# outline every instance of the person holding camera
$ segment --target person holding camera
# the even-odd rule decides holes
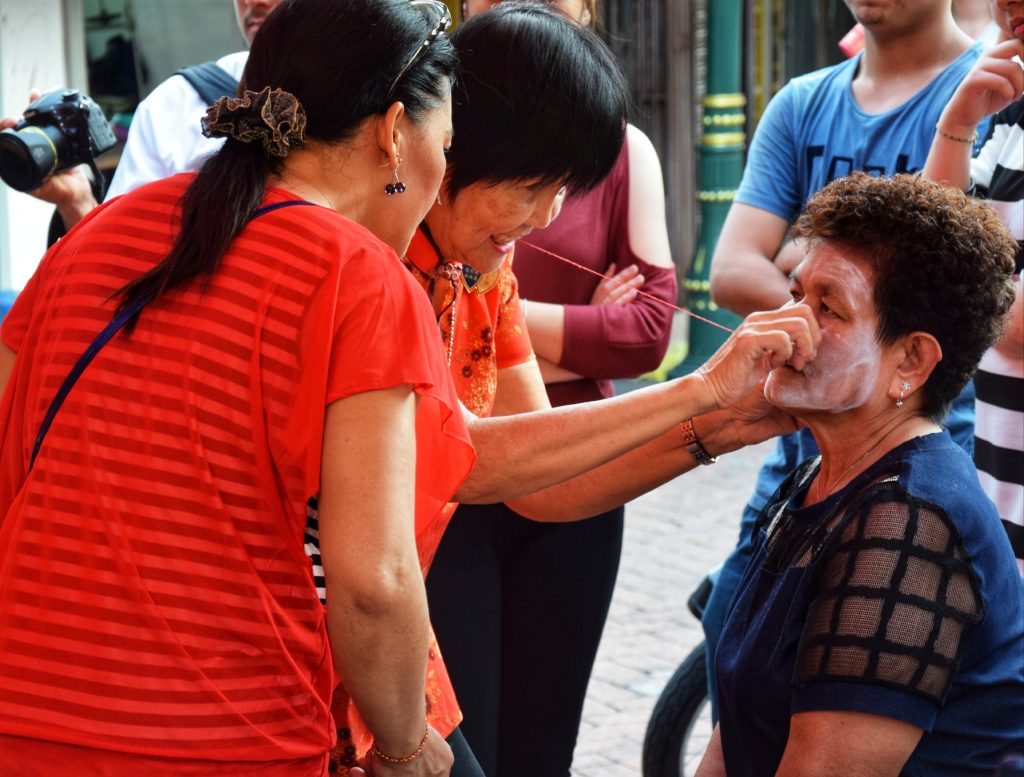
[[[229,54],[213,62],[182,70],[161,83],[138,106],[116,172],[106,193],[108,199],[131,190],[143,184],[179,173],[196,171],[220,146],[223,140],[203,137],[200,122],[209,104],[223,94],[234,94],[250,53],[246,50]],[[72,228],[104,199],[103,185],[95,171],[91,181],[84,164],[56,172],[30,192],[35,197],[54,204],[65,231]],[[239,27],[249,46],[265,19],[282,0],[231,0]],[[14,128],[20,120],[14,117],[0,119],[0,130]],[[42,96],[37,90],[30,93],[30,103],[34,103]]]

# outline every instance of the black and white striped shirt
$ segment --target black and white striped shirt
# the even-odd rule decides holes
[[[975,461],[982,487],[995,503],[1009,535],[1021,570],[1024,575],[1024,352],[1009,353],[992,349],[982,358],[975,381],[977,396]],[[995,115],[983,145],[970,167],[976,193],[986,197],[999,213],[1019,243],[1015,272],[1021,272],[1024,255],[1024,98]]]

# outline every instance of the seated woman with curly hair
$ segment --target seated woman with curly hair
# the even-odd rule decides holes
[[[804,419],[823,453],[798,467],[769,502],[756,525],[754,555],[731,605],[716,660],[721,719],[698,772],[699,777],[842,774],[847,777],[990,775],[1024,739],[1024,588],[998,514],[981,489],[971,460],[939,426],[946,409],[972,375],[983,352],[998,338],[1013,297],[1012,271],[1016,244],[994,211],[956,192],[907,175],[888,180],[859,174],[831,183],[810,201],[796,228],[809,250],[790,280],[794,300],[813,308],[823,335],[815,359],[801,372],[784,366],[771,371],[764,392],[772,403]]]

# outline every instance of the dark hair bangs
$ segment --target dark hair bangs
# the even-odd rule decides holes
[[[576,26],[543,4],[508,2],[469,19],[452,37],[460,60],[460,75],[454,92],[453,115],[455,138],[449,160],[448,192],[452,197],[471,183],[534,180],[546,183],[561,182],[576,192],[594,187],[610,172],[620,152],[624,138],[629,99],[624,76],[610,51],[591,31]]]

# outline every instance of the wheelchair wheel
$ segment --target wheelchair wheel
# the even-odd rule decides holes
[[[659,697],[648,723],[643,744],[642,765],[642,777],[691,777],[711,735],[710,713],[707,696],[707,684],[705,646],[702,641],[682,662],[668,682]]]

